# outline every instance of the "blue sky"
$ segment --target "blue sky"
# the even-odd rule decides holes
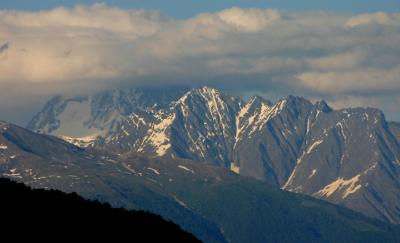
[[[274,8],[293,11],[313,11],[318,10],[355,13],[384,11],[387,12],[400,12],[400,0],[341,0],[337,1],[327,0],[240,0],[168,0],[112,0],[104,1],[82,0],[78,1],[74,0],[62,0],[58,1],[52,0],[43,0],[39,1],[25,0],[2,0],[0,3],[0,9],[14,9],[33,10],[48,9],[60,6],[72,6],[78,4],[90,4],[98,2],[108,3],[108,5],[117,6],[124,8],[139,8],[160,10],[163,14],[179,18],[186,18],[192,16],[197,13],[206,12],[214,12],[226,8],[234,6],[240,7],[269,8]]]

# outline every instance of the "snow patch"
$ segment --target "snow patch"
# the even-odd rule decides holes
[[[122,162],[122,166],[130,172],[134,174],[136,174],[136,171],[130,167],[130,165],[123,163]]]
[[[306,134],[308,134],[311,129],[311,121],[309,116],[307,120],[307,125]]]
[[[240,174],[240,166],[235,165],[237,164],[231,163],[230,166],[230,170],[237,174]]]
[[[155,147],[156,151],[155,151],[158,156],[162,156],[165,155],[167,150],[171,147],[170,140],[167,134],[166,135],[167,130],[172,124],[175,119],[175,114],[172,114],[166,118],[161,120],[161,122],[156,125],[155,124],[151,130],[150,130],[148,138],[145,140],[149,140],[151,144]]]
[[[358,175],[348,180],[344,180],[343,178],[339,178],[319,191],[313,194],[313,196],[318,196],[327,198],[331,196],[335,193],[337,192],[341,193],[342,197],[342,199],[344,199],[348,196],[357,192],[362,186],[359,182],[360,175]]]
[[[174,198],[177,203],[186,208],[188,208],[188,207],[184,202],[177,198],[174,194],[170,193],[170,195]]]
[[[221,99],[221,95],[220,92],[214,89],[206,87],[202,87],[200,94],[207,103],[208,109],[210,112],[214,124],[220,126],[215,126],[216,130],[221,132],[224,137],[230,136],[227,133],[228,129],[225,124],[226,124],[226,120],[227,120],[223,113],[222,115],[220,111],[226,111],[227,109],[227,105],[223,99]]]
[[[261,105],[260,111],[255,122],[254,121],[253,127],[250,133],[248,134],[250,135],[254,134],[257,131],[261,131],[262,129],[268,121],[280,114],[280,113],[284,108],[286,104],[286,100],[281,100],[273,106],[271,107],[263,102]]]
[[[248,114],[249,110],[252,105],[253,99],[252,101],[245,105],[240,111],[236,117],[236,123],[235,121],[236,127],[235,141],[236,141],[234,146],[236,146],[236,142],[239,141],[240,137],[240,135],[242,132],[244,127],[242,126],[241,125],[242,119],[246,116],[244,115]]]
[[[318,146],[322,143],[323,143],[323,140],[318,140],[316,141],[308,148],[306,153],[309,154]]]
[[[155,174],[160,175],[159,171],[153,168],[149,167],[146,169],[153,171]]]
[[[292,191],[293,190],[287,188],[291,185],[294,178],[296,174],[296,169],[297,171],[298,166],[301,162],[305,154],[303,152],[303,155],[296,161],[296,165],[293,170],[288,179],[281,189],[286,190]]]
[[[282,100],[277,103],[272,107],[266,103],[262,102],[259,108],[256,109],[254,113],[245,120],[244,119],[249,112],[249,109],[254,105],[255,98],[253,98],[246,106],[242,108],[236,118],[236,128],[235,145],[239,141],[241,136],[243,132],[251,128],[248,134],[250,136],[257,132],[262,130],[267,122],[279,114],[284,108],[286,104],[286,100]]]
[[[258,130],[259,132],[263,127],[270,119],[278,114],[278,111],[274,110],[274,108],[273,107],[271,111],[271,107],[264,103],[262,103],[261,106],[259,114],[257,120],[254,124],[254,126],[250,134],[252,134]]]
[[[10,169],[9,172],[11,173],[4,173],[3,175],[11,177],[20,178],[22,178],[20,174],[20,173],[17,172],[17,169],[13,168],[15,169]]]
[[[376,169],[376,167],[378,164],[378,162],[374,162],[368,169],[363,172],[363,174],[367,174],[372,171]]]
[[[146,125],[146,122],[144,118],[139,116],[138,114],[134,113],[132,113],[132,114],[128,116],[128,121],[129,123],[132,127],[139,128],[140,125]]]
[[[78,137],[76,138],[60,135],[58,137],[69,143],[73,144],[76,146],[84,148],[91,146],[97,138],[97,135],[93,135],[82,137]]]
[[[313,170],[309,176],[308,179],[312,178],[316,173],[317,171],[317,169],[313,169]]]
[[[190,169],[185,166],[181,165],[178,165],[178,169],[179,168],[192,173],[192,174],[196,173],[194,171]]]
[[[126,131],[124,126],[122,126],[121,129],[126,136],[127,136],[131,135]]]
[[[341,134],[343,138],[345,143],[346,143],[347,139],[347,138],[344,131],[343,124],[340,122],[339,122],[335,125],[338,126],[339,126],[341,131]]]

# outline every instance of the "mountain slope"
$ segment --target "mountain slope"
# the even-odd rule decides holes
[[[105,237],[111,237],[122,240],[134,236],[135,241],[157,241],[164,240],[175,242],[200,242],[192,235],[183,231],[176,225],[170,222],[165,221],[160,217],[149,213],[136,211],[127,211],[123,209],[112,209],[109,204],[101,204],[97,202],[87,201],[75,194],[66,194],[59,191],[47,190],[31,189],[22,184],[11,181],[0,177],[0,192],[2,200],[0,202],[0,209],[3,223],[2,230],[8,234],[19,231],[30,232],[37,237],[44,239],[49,239],[57,234],[69,239],[76,238],[88,237],[99,240]],[[17,223],[18,229],[14,228]]]
[[[399,192],[400,184],[400,147],[394,136],[389,130],[388,124],[379,110],[373,109],[362,109],[358,108],[333,111],[321,112],[311,125],[310,132],[306,138],[305,151],[300,157],[297,164],[284,188],[289,190],[307,194],[333,202],[345,205],[361,212],[367,210],[369,215],[379,218],[383,218],[392,222],[400,222],[400,213],[398,209],[400,200]]]
[[[109,203],[115,207],[122,207],[134,210],[145,210],[157,214],[182,226],[183,229],[194,234],[200,239],[207,242],[225,242],[220,230],[212,223],[190,210],[182,206],[170,195],[148,181],[132,176],[132,172],[122,164],[116,162],[113,158],[101,153],[93,152],[79,148],[56,137],[38,134],[8,123],[0,122],[0,175],[23,182],[35,188],[49,188],[58,189],[65,192],[76,192],[85,198]]]
[[[354,242],[396,242],[400,235],[400,229],[396,226],[368,218],[356,212],[308,197],[279,190],[257,180],[237,175],[225,169],[192,161],[165,157],[148,157],[132,152],[117,154],[89,149],[81,149],[56,138],[34,133],[2,122],[0,142],[5,149],[0,153],[0,173],[4,176],[16,179],[34,187],[59,189],[68,192],[76,192],[86,198],[108,202],[115,207],[146,210],[156,213],[179,224],[183,229],[187,230],[206,242],[263,242],[267,241],[292,242],[335,242],[343,240]],[[47,154],[46,150],[56,152]]]
[[[227,173],[225,170],[189,161],[179,160],[175,162],[165,158],[158,158],[154,160],[149,160],[137,155],[128,155],[123,160],[127,165],[141,167],[151,167],[160,174],[153,174],[153,179],[178,198],[183,204],[217,223],[222,228],[227,240],[233,242],[336,242],[340,241],[351,242],[360,242],[397,241],[397,232],[392,237],[377,232],[393,231],[397,226],[392,229],[386,228],[382,222],[372,220],[350,210],[297,194],[293,194],[270,187],[257,180],[239,176],[234,173]]]
[[[300,151],[306,132],[307,117],[313,106],[309,101],[298,97],[289,96],[285,99],[280,100],[275,104],[271,105],[257,97],[253,98],[245,107],[241,112],[243,116],[240,121],[239,128],[238,137],[234,152],[233,160],[242,175],[247,175],[267,182],[278,187],[284,184],[293,169]]]

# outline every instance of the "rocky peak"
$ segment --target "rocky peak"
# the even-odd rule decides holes
[[[333,109],[323,100],[319,101],[318,100],[315,104],[315,107],[316,109],[325,113],[331,112]]]

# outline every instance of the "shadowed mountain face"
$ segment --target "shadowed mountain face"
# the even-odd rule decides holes
[[[205,242],[334,242],[342,241],[351,242],[396,242],[400,235],[400,229],[396,226],[363,216],[362,214],[309,197],[284,191],[267,185],[263,182],[239,175],[223,168],[187,160],[164,157],[147,157],[132,151],[118,154],[89,148],[81,149],[54,137],[37,134],[7,123],[0,123],[0,143],[2,147],[0,154],[0,174],[25,183],[35,188],[53,188],[68,192],[76,192],[83,197],[108,202],[115,207],[145,210],[158,214],[177,223],[183,228]]]
[[[389,124],[391,131],[396,138],[398,142],[399,141],[400,143],[400,123],[396,122],[393,122],[389,123]]]
[[[112,128],[106,127],[101,132],[84,130],[88,133],[74,134],[77,130],[69,131],[69,127],[85,126],[95,119],[91,110],[87,111],[83,104],[75,106],[65,98],[58,102],[67,104],[65,109],[58,108],[50,102],[30,124],[30,128],[37,131],[63,136],[68,141],[83,146],[88,146],[121,153],[132,151],[145,155],[196,160],[230,169],[236,173],[258,179],[278,188],[309,195],[346,206],[374,217],[396,223],[400,223],[400,140],[400,123],[388,122],[380,110],[369,108],[361,108],[334,110],[323,101],[314,104],[302,98],[290,96],[273,103],[261,97],[255,97],[246,103],[238,98],[224,94],[215,89],[203,87],[191,90],[180,96],[179,93],[165,94],[164,102],[158,102],[155,98],[145,102],[141,99],[142,105],[136,108],[136,103],[130,103],[134,107],[119,117]],[[82,119],[76,119],[72,122],[64,117],[74,111],[82,115]],[[47,130],[53,124],[58,124],[56,130]],[[100,105],[94,110],[102,112],[104,105]],[[49,111],[58,110],[57,115]],[[149,93],[140,97],[149,97]]]
[[[129,211],[122,209],[113,209],[107,204],[85,200],[76,194],[66,194],[60,191],[37,189],[31,189],[22,184],[14,182],[0,177],[0,193],[1,197],[0,206],[0,210],[2,217],[2,221],[7,223],[2,226],[2,230],[9,235],[13,232],[29,232],[33,234],[31,236],[23,235],[31,240],[35,239],[49,239],[56,235],[72,239],[83,238],[89,237],[93,240],[104,240],[104,237],[111,237],[115,240],[120,240],[130,238],[134,235],[134,241],[149,242],[159,241],[182,242],[201,242],[192,235],[181,230],[177,225],[166,221],[160,217],[152,214],[140,211]]]

